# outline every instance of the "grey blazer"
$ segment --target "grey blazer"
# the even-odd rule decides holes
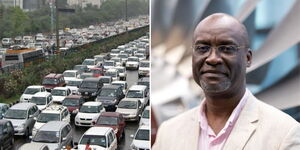
[[[300,124],[288,115],[270,105],[264,103],[257,99],[251,94],[250,95],[235,125],[224,146],[223,150],[296,150],[300,150]],[[200,106],[192,109],[169,120],[162,123],[158,131],[155,143],[152,148],[152,150],[198,150],[200,128],[199,124]]]

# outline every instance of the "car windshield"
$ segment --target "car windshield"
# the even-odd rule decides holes
[[[40,89],[38,88],[26,88],[26,91],[25,89],[24,94],[28,94],[32,95],[40,91]]]
[[[109,89],[103,88],[100,93],[100,96],[111,97],[116,97],[116,92],[118,92],[114,89]]]
[[[140,63],[140,67],[149,67],[149,64],[151,63]]]
[[[109,61],[105,61],[107,62],[104,62],[104,66],[114,66],[114,62]]]
[[[117,57],[122,58],[127,58],[129,57],[125,54],[121,54]]]
[[[124,84],[120,83],[112,83],[112,85],[121,86],[124,90]]]
[[[105,75],[106,76],[117,77],[117,72],[116,72],[108,71],[110,72],[105,72],[104,76]]]
[[[58,83],[58,80],[53,78],[48,78],[44,79],[42,84],[47,84],[54,85]]]
[[[138,62],[138,58],[134,58],[130,57],[129,56],[128,61],[133,61]]]
[[[59,141],[59,132],[57,131],[38,131],[34,137],[33,140],[35,142],[50,143],[58,143]]]
[[[90,82],[84,81],[81,85],[80,87],[85,88],[97,88],[97,82]]]
[[[120,72],[118,73],[124,73],[125,71],[126,70],[122,68],[118,68],[116,69]]]
[[[67,98],[65,99],[64,99],[62,104],[64,105],[62,106],[78,106],[79,104],[79,99],[75,99]]]
[[[97,135],[84,135],[80,141],[79,144],[86,145],[88,142],[91,145],[97,145],[103,147],[107,147],[106,144],[106,138],[105,136]]]
[[[79,81],[69,81],[67,84],[67,86],[78,86],[83,82]]]
[[[136,109],[137,107],[137,102],[133,101],[120,101],[119,105],[118,103],[118,108],[131,109]]]
[[[143,113],[142,118],[148,118],[149,120],[149,110],[145,110]]]
[[[141,129],[137,131],[135,138],[137,140],[144,140],[149,141],[149,130],[148,130]]]
[[[100,106],[88,106],[84,105],[86,106],[82,106],[79,111],[83,113],[99,113],[100,112],[99,107]]]
[[[136,54],[135,56],[139,58],[143,58],[145,56],[142,54]]]
[[[104,72],[101,70],[92,70],[91,72],[94,74],[102,74]]]
[[[117,54],[121,51],[116,49],[115,50],[111,50],[111,53]]]
[[[34,97],[36,96],[32,97],[31,102],[36,104],[39,105],[46,105],[46,97]]]
[[[87,74],[83,74],[79,77],[82,79],[89,78],[87,77],[92,77],[94,75],[89,73]]]
[[[114,117],[104,116],[100,116],[100,118],[98,120],[97,124],[100,125],[114,125],[114,126],[118,124],[118,118]]]
[[[120,59],[118,58],[112,58],[114,59],[110,59],[116,62],[120,62]]]
[[[93,60],[83,60],[85,61],[81,64],[84,65],[95,65],[95,61]]]
[[[101,78],[101,82],[104,83],[110,83],[110,79],[108,78]]]
[[[76,77],[76,73],[74,72],[65,72],[63,73],[64,77]]]
[[[60,121],[60,115],[57,113],[42,113],[38,116],[37,121],[37,122],[46,123],[49,121]]]
[[[27,110],[10,109],[6,112],[6,113],[4,117],[8,119],[26,119],[27,117]]]
[[[143,98],[143,91],[135,90],[129,90],[126,97],[129,98]]]
[[[143,85],[147,86],[148,89],[149,85],[149,82],[145,82],[141,81],[137,83],[139,84],[137,85]]]
[[[73,70],[83,70],[81,71],[85,70],[85,68],[86,66],[81,65],[77,65],[75,66],[74,66]]]
[[[51,92],[52,95],[55,96],[66,96],[66,91],[64,90],[53,89]]]

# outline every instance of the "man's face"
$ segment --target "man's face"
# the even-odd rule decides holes
[[[245,73],[247,65],[249,65],[251,60],[251,52],[247,51],[246,43],[243,38],[241,32],[237,26],[236,28],[235,24],[230,25],[226,24],[224,25],[219,22],[215,24],[209,24],[203,25],[195,31],[194,35],[193,52],[192,63],[194,80],[195,80],[197,84],[201,86],[205,93],[230,93],[235,91],[233,90],[239,90],[239,88],[243,88],[245,83]]]

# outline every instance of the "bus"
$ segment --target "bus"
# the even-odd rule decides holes
[[[42,49],[37,49],[33,48],[27,49],[29,48],[21,48],[19,49],[12,49],[5,51],[7,52],[2,55],[2,67],[11,65],[18,64],[22,63],[24,66],[25,67],[32,65],[35,62],[40,62],[44,61],[44,54]]]

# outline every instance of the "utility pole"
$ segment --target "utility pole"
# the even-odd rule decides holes
[[[55,7],[56,17],[56,43],[57,49],[56,49],[58,53],[59,51],[59,46],[60,48],[59,44],[60,46],[59,39],[59,19],[58,15],[59,17],[58,4],[58,0],[55,0],[55,5],[56,9]]]
[[[125,19],[126,25],[125,23],[126,29],[126,34],[128,31],[128,26],[127,28],[128,23],[128,19],[127,8],[127,0],[125,0]]]

